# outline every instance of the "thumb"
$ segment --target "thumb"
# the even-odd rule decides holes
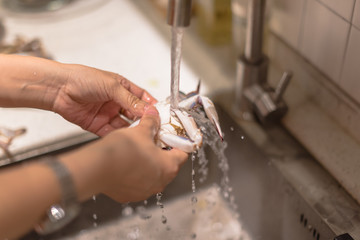
[[[150,134],[151,138],[154,138],[159,129],[160,125],[160,122],[159,113],[156,108],[152,105],[148,105],[143,109],[145,110],[143,115],[140,121],[139,126],[145,128],[149,131],[149,136]]]

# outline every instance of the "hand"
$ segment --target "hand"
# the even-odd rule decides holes
[[[151,195],[162,191],[164,188],[177,174],[181,165],[187,160],[187,154],[177,149],[173,149],[169,151],[163,150],[154,144],[154,138],[158,130],[160,122],[157,111],[154,106],[149,106],[145,112],[138,126],[131,128],[123,128],[112,132],[100,140],[87,146],[81,150],[72,154],[64,158],[72,172],[80,192],[79,199],[86,199],[97,193],[103,193],[120,202],[138,201],[146,199]]]
[[[69,121],[78,125],[84,129],[92,132],[100,136],[104,136],[114,129],[129,125],[119,116],[119,112],[130,119],[143,116],[144,106],[157,102],[148,92],[132,83],[125,78],[117,74],[96,69],[80,65],[70,64],[64,64],[54,61],[34,57],[13,55],[0,54],[0,67],[2,70],[0,73],[0,107],[27,107],[51,110],[59,114]]]
[[[53,107],[53,111],[58,113],[69,121],[78,125],[84,129],[92,132],[100,136],[104,136],[114,129],[120,128],[129,125],[126,121],[119,116],[119,112],[129,119],[141,117],[144,111],[144,107],[148,104],[154,104],[156,101],[148,92],[134,84],[125,78],[117,74],[96,69],[80,65],[67,65],[70,70],[69,76],[59,91],[54,101]]]
[[[110,152],[110,156],[109,160],[113,163],[108,165],[108,171],[113,173],[106,175],[110,177],[107,179],[108,183],[104,189],[103,192],[112,198],[121,202],[136,201],[143,200],[156,193],[163,191],[166,185],[170,183],[176,176],[180,167],[186,160],[188,155],[180,150],[174,149],[168,151],[160,149],[154,142],[154,138],[158,130],[160,124],[157,111],[152,107],[146,111],[138,126],[131,129],[127,129],[122,131],[114,132],[107,140],[113,142],[118,142],[117,139],[122,138],[121,144],[123,147],[114,146]],[[115,156],[125,156],[126,158],[120,159]]]

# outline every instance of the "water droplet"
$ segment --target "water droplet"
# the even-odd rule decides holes
[[[95,229],[98,225],[96,222],[93,222],[93,226]]]
[[[93,214],[93,219],[96,220],[97,220],[98,216],[97,218],[97,214]]]
[[[136,209],[137,213],[138,213],[140,218],[144,220],[150,219],[152,216],[147,210],[144,206],[138,206]]]
[[[96,195],[93,195],[92,198],[95,202],[96,200]]]
[[[137,240],[140,236],[140,231],[138,227],[134,227],[136,228],[132,229],[132,231],[127,234],[127,239],[133,240]]]
[[[191,199],[192,204],[193,204],[197,203],[198,200],[196,196],[193,196]]]
[[[163,214],[161,217],[161,221],[164,225],[165,224],[167,223],[167,219]]]
[[[157,200],[160,201],[163,195],[161,192],[159,193],[157,193],[156,196]]]
[[[149,203],[148,202],[147,200],[144,200],[144,204],[145,206]]]
[[[126,206],[122,211],[122,215],[125,217],[131,216],[133,213],[133,208],[129,206]]]
[[[232,125],[230,128],[230,131],[234,131],[234,127]]]
[[[246,138],[243,136],[241,136],[241,139],[244,140]]]

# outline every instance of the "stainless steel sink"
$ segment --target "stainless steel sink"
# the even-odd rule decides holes
[[[230,164],[229,176],[238,210],[231,208],[226,200],[218,193],[216,185],[220,183],[222,173],[218,167],[218,161],[211,149],[207,149],[209,171],[207,180],[200,184],[196,176],[196,191],[195,196],[191,190],[191,161],[187,162],[174,181],[165,190],[161,201],[165,208],[160,208],[155,197],[149,199],[144,214],[144,203],[130,204],[119,204],[106,197],[101,195],[84,203],[80,214],[76,220],[59,232],[46,236],[39,236],[33,232],[22,238],[23,240],[38,239],[184,239],[305,239],[332,239],[342,233],[351,232],[351,226],[341,228],[336,221],[330,221],[324,217],[329,212],[340,212],[339,208],[333,210],[326,199],[321,200],[326,204],[321,210],[321,201],[315,201],[316,196],[325,195],[314,192],[310,201],[302,182],[295,183],[295,172],[292,176],[287,165],[296,165],[292,159],[262,151],[228,114],[221,107],[217,106],[223,130],[228,147],[225,152]],[[295,151],[297,160],[310,166],[316,170],[316,176],[326,176],[329,180],[326,184],[336,184],[317,163],[310,159],[308,155]],[[346,196],[344,202],[349,201],[356,214],[359,209],[351,199]],[[338,222],[344,222],[349,216],[338,217]],[[190,201],[194,196],[198,197],[196,203]],[[347,196],[345,192],[340,191],[342,195]],[[312,187],[317,186],[315,180]],[[331,220],[333,214],[328,216]],[[240,217],[236,218],[236,212]],[[309,176],[304,176],[308,180]],[[350,222],[354,222],[353,217]]]

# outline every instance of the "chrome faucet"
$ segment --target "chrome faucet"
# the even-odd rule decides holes
[[[186,27],[190,25],[191,14],[191,10],[192,0],[170,0],[168,1],[167,22],[168,24],[174,27]]]
[[[275,90],[267,84],[267,75],[269,63],[269,59],[263,52],[263,38],[266,0],[251,0],[248,2],[247,17],[247,22],[245,46],[243,55],[239,57],[237,64],[237,72],[235,92],[235,110],[237,115],[246,120],[252,119],[253,112],[261,122],[266,123],[270,121],[275,121],[281,118],[287,112],[287,106],[281,98],[292,76],[292,72],[285,72],[281,80]]]

